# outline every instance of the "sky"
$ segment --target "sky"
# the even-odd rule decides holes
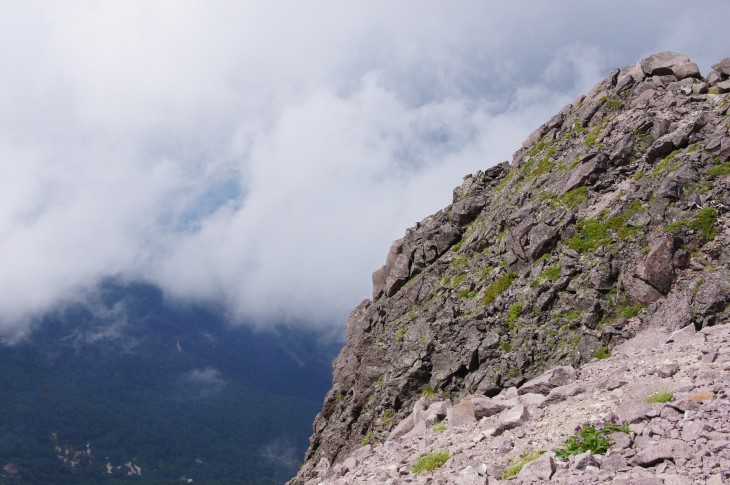
[[[730,3],[723,1],[673,1],[613,2],[599,6],[577,1],[447,2],[424,0],[350,2],[330,1],[37,1],[0,1],[0,333],[7,342],[27,334],[42,314],[90,297],[101,280],[142,281],[158,285],[172,302],[220,305],[234,322],[264,327],[281,324],[341,329],[350,310],[372,292],[371,274],[384,263],[389,246],[411,226],[450,203],[452,191],[466,175],[509,159],[529,133],[612,71],[664,50],[688,54],[704,73],[730,53],[726,32]]]

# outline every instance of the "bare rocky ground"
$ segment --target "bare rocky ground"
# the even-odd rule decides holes
[[[650,485],[730,484],[730,325],[717,325],[696,331],[693,325],[672,333],[655,324],[614,349],[610,358],[592,361],[577,371],[568,366],[557,367],[517,388],[510,388],[493,398],[471,394],[455,404],[423,398],[417,403],[412,414],[398,424],[384,443],[370,443],[354,451],[343,461],[331,467],[323,458],[316,468],[316,476],[305,483],[310,485],[389,484],[451,484],[472,485],[518,483],[594,484],[603,483]],[[593,455],[589,452],[560,459],[554,454],[582,423],[597,421],[613,414],[629,424],[631,433],[611,433],[611,446],[605,455]],[[436,471],[414,474],[413,466],[420,456],[447,450],[450,458]],[[511,461],[523,454],[540,452],[541,456],[527,465],[515,477],[503,479],[502,474]],[[649,404],[646,397],[658,391],[667,391],[674,394],[669,402]]]

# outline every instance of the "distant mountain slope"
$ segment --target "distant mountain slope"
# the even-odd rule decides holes
[[[730,232],[727,227],[730,196],[730,58],[723,61],[705,78],[686,56],[665,52],[613,72],[589,92],[559,112],[529,136],[511,161],[467,177],[455,191],[452,204],[408,230],[404,238],[393,244],[384,267],[373,275],[374,297],[359,304],[347,322],[347,344],[335,362],[334,381],[316,421],[305,465],[293,483],[304,483],[320,459],[335,462],[365,442],[383,441],[423,394],[455,398],[468,392],[493,396],[506,387],[515,386],[559,363],[578,365],[609,354],[612,347],[651,323],[675,330],[692,323],[698,328],[716,323],[730,304]]]
[[[43,319],[28,341],[0,349],[0,407],[0,467],[11,463],[17,473],[0,475],[0,483],[179,483],[182,476],[200,483],[274,484],[283,482],[296,472],[311,429],[310,424],[330,383],[331,360],[338,346],[318,343],[315,335],[299,332],[285,334],[261,333],[228,325],[220,314],[198,307],[179,308],[166,303],[157,289],[146,285],[119,285],[105,284],[96,303],[71,307]],[[141,476],[127,475],[135,466],[141,468]]]

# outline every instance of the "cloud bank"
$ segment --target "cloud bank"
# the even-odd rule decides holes
[[[446,205],[463,176],[508,159],[530,131],[616,67],[627,65],[660,50],[687,53],[704,71],[726,55],[724,33],[730,7],[726,2],[699,2],[689,11],[678,1],[617,2],[600,9],[576,1],[532,2],[514,7],[470,0],[451,6],[436,1],[375,2],[359,5],[337,2],[198,2],[179,0],[149,2],[24,2],[6,6],[0,24],[0,210],[0,335],[8,339],[26,332],[34,318],[64,303],[82,299],[104,278],[157,283],[171,299],[223,304],[233,320],[261,326],[289,323],[323,327],[343,324],[348,310],[370,294],[370,273],[382,265],[390,243],[421,218]]]

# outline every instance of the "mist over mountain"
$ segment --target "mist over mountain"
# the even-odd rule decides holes
[[[165,301],[157,288],[144,284],[124,285],[111,281],[104,284],[87,304],[73,304],[46,316],[35,324],[35,332],[28,338],[0,352],[0,400],[4,414],[0,424],[0,465],[12,464],[18,473],[0,478],[0,483],[127,483],[130,466],[139,467],[140,475],[131,477],[142,483],[178,483],[182,476],[200,483],[280,483],[296,472],[311,432],[311,422],[331,381],[331,360],[339,344],[306,331],[256,332],[247,327],[232,326],[218,310],[199,306],[179,306]]]

